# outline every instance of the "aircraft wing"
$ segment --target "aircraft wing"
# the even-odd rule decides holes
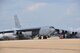
[[[80,32],[79,31],[71,30],[58,29],[55,29],[57,33],[56,34],[61,38],[59,39],[68,38],[80,38]]]
[[[67,33],[71,32],[69,33],[75,32],[79,32],[75,30],[63,29],[55,29],[57,32],[62,33],[62,32],[66,33],[69,32]]]
[[[25,32],[28,31],[39,31],[41,29],[39,28],[30,28],[28,29],[22,29],[12,30],[0,31],[0,35],[2,33],[13,33],[15,31]]]

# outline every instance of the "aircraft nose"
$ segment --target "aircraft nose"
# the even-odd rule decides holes
[[[58,33],[54,27],[52,30],[51,28],[52,34],[56,34],[54,35],[58,34]]]
[[[51,28],[51,31],[55,31],[54,27],[52,30]]]

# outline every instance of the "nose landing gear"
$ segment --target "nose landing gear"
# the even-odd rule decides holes
[[[39,37],[37,38],[39,39],[47,39],[47,36],[41,36]]]

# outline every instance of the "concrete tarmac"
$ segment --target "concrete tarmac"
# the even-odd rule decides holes
[[[20,40],[6,41],[0,41],[0,53],[80,53],[80,39],[48,39],[46,40]]]

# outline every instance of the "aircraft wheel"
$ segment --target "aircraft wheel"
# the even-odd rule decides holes
[[[1,42],[3,39],[0,39]]]
[[[40,37],[37,38],[40,39],[41,39],[41,35]]]
[[[62,39],[64,38],[63,35],[60,35],[59,38]]]
[[[51,36],[48,36],[49,39]]]
[[[45,36],[43,36],[43,39],[47,39],[47,37]]]

